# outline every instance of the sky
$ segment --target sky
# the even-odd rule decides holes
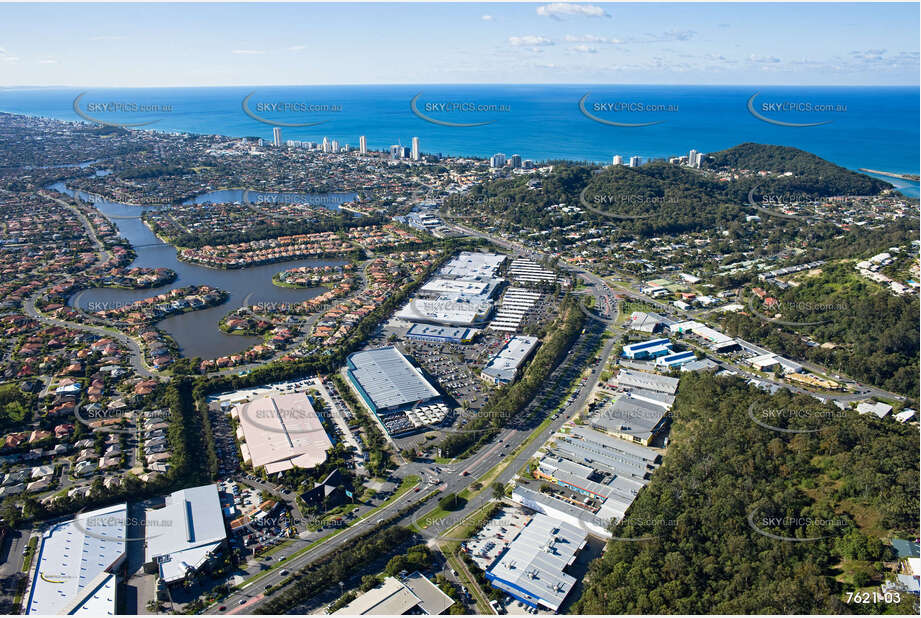
[[[919,85],[919,9],[917,3],[726,4],[524,3],[507,4],[463,3],[351,4],[0,4],[0,86],[76,86],[101,87],[477,83],[586,83],[791,85]]]

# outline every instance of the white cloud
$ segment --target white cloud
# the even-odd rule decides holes
[[[127,37],[123,35],[98,35],[96,36],[90,37],[90,41],[108,41],[125,40]]]
[[[577,52],[582,53],[597,53],[597,49],[588,45],[584,44],[580,44],[572,47],[570,49]]]
[[[692,30],[669,30],[663,34],[664,40],[686,41],[692,39],[696,34],[696,32]]]
[[[39,64],[57,64],[58,62],[57,60],[51,59],[40,59],[42,60],[38,60]]]
[[[620,44],[624,42],[620,39],[610,38],[602,36],[588,34],[580,35],[575,35],[567,34],[564,39],[568,42],[588,43],[603,44]]]
[[[766,56],[751,54],[748,59],[750,62],[764,64],[776,64],[781,62],[780,58],[773,56]]]
[[[293,45],[288,47],[288,51],[301,51],[307,48],[303,45]]]
[[[654,43],[680,41],[688,41],[696,36],[696,31],[690,30],[676,30],[672,29],[658,34],[646,33],[637,37],[629,37],[627,42],[634,43]]]
[[[484,21],[494,21],[494,17],[493,16],[488,14],[485,14],[481,16],[481,20]]]
[[[508,40],[511,45],[516,47],[527,46],[533,47],[546,46],[550,46],[554,44],[553,41],[545,37],[538,35],[524,35],[522,36],[511,36]]]
[[[611,17],[602,7],[586,4],[556,3],[546,5],[541,6],[536,9],[538,15],[543,16],[550,17],[554,19],[561,19],[566,16],[605,17]]]
[[[232,50],[232,54],[243,55],[260,55],[265,53],[265,50],[236,49],[234,50]]]
[[[6,64],[14,64],[19,62],[20,58],[16,56],[11,56],[5,48],[0,48],[0,61]]]

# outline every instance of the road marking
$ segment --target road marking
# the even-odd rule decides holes
[[[245,603],[227,611],[226,614],[235,614],[243,610],[253,604],[263,599],[265,595],[263,594],[259,594],[251,599]]]
[[[496,444],[496,445],[471,464],[468,467],[464,472],[465,472],[469,475],[474,468],[476,467],[486,458],[502,446],[501,442]],[[508,435],[502,438],[503,440],[510,439],[512,435],[517,431],[513,429]]]

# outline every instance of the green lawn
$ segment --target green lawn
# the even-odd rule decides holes
[[[23,560],[21,571],[24,573],[29,573],[35,555],[35,551],[38,543],[38,537],[34,536],[30,538],[27,547],[28,551]]]

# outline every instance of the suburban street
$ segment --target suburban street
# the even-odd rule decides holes
[[[428,514],[436,510],[439,496],[461,492],[500,464],[504,466],[494,480],[504,485],[513,480],[522,466],[541,448],[548,438],[585,407],[596,386],[616,341],[614,337],[607,337],[600,348],[600,361],[595,363],[584,381],[577,386],[572,400],[552,422],[538,432],[522,450],[515,452],[531,435],[544,418],[541,414],[527,426],[513,426],[502,429],[492,441],[481,448],[472,457],[447,464],[413,461],[400,466],[393,474],[400,479],[416,476],[422,479],[420,492],[409,491],[387,507],[351,526],[303,554],[273,566],[262,576],[209,609],[205,613],[224,613],[251,612],[263,603],[265,586],[277,584],[286,577],[280,574],[282,570],[295,571],[347,544],[352,538],[399,509],[417,502],[434,490],[440,492],[419,510],[406,516],[397,523],[408,526],[425,519]],[[584,349],[593,329],[588,329],[572,347],[573,351],[553,372],[546,385],[555,385],[554,377],[567,373],[575,378],[590,359],[594,349]],[[458,522],[494,498],[489,487],[485,486],[460,509],[451,513],[450,522]],[[599,307],[603,303],[602,295],[613,299],[610,289],[601,279],[586,273],[593,285],[589,289]],[[616,319],[619,309],[614,304],[614,313],[609,319],[587,311],[590,320],[598,322],[597,331]],[[523,413],[532,412],[544,393],[537,394]],[[220,606],[227,606],[226,612],[220,612]]]

